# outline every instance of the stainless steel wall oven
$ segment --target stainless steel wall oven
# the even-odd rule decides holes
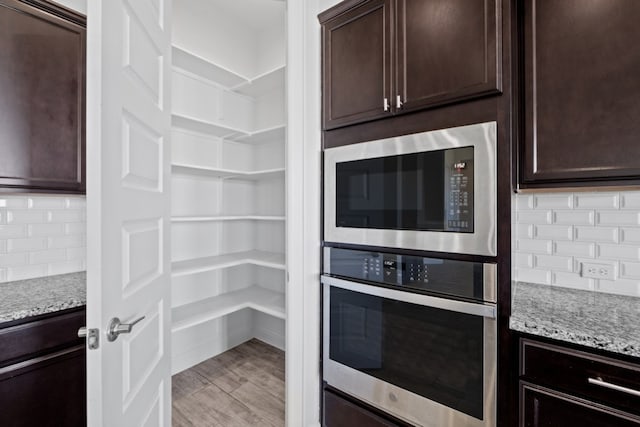
[[[496,285],[495,264],[401,255],[388,253],[325,247],[323,277],[323,377],[328,384],[412,424],[433,427],[495,427],[496,412]]]

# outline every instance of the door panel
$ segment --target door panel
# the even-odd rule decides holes
[[[328,129],[391,115],[391,25],[392,13],[391,0],[374,0],[325,23],[323,27],[323,78],[324,128]],[[385,112],[384,98],[388,99],[389,107]]]
[[[169,150],[170,112],[170,0],[92,0],[89,4],[88,53],[88,173],[87,177],[88,241],[88,328],[101,328],[100,349],[88,351],[88,416],[90,426],[170,426],[170,231],[170,154]],[[130,333],[122,335],[112,342],[108,341],[105,333],[112,318],[117,317],[128,324],[141,316],[146,316]]]
[[[640,40],[640,2],[633,0],[590,1],[578,0],[551,1],[547,0],[527,0],[523,2],[523,21],[522,26],[524,65],[524,132],[521,148],[521,180],[525,187],[557,182],[574,183],[583,181],[627,178],[636,179],[640,176],[640,145],[637,137],[640,133],[640,78],[640,51],[629,44],[631,40]]]
[[[499,70],[500,52],[499,0],[398,0],[397,7],[397,93],[401,98],[403,111],[434,106],[501,91]]]

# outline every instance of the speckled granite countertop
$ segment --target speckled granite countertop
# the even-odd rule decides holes
[[[640,298],[631,297],[527,283],[514,282],[512,290],[513,296],[510,326],[513,330],[635,357],[640,357]]]
[[[0,284],[0,323],[6,322],[86,305],[86,272],[81,272],[5,283]]]

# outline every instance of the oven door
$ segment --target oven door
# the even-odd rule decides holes
[[[436,131],[426,132],[326,149],[324,155],[324,241],[346,243],[372,246],[496,256],[496,122],[490,122]]]
[[[330,385],[412,424],[431,427],[494,427],[496,418],[496,309],[494,304],[472,303],[401,291],[323,276],[323,378]]]

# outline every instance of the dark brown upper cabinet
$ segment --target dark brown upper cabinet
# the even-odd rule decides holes
[[[495,93],[501,92],[501,53],[500,0],[347,0],[320,14],[323,38],[323,128],[327,130],[421,109],[428,108]]]
[[[500,49],[499,0],[397,0],[397,32],[396,36],[397,80],[395,107],[407,111],[420,109],[500,92],[501,88],[500,66]]]
[[[323,96],[324,128],[333,128],[383,117],[391,115],[392,67],[391,25],[393,0],[372,0],[351,9],[327,21],[323,26]]]
[[[79,193],[84,193],[85,159],[85,18],[66,9],[45,1],[34,1],[0,0],[0,191],[33,191]]]
[[[520,187],[533,187],[618,184],[640,179],[640,51],[635,44],[640,38],[640,0],[560,0],[525,0],[520,2],[522,12],[520,26],[522,37],[524,104],[520,148]]]

